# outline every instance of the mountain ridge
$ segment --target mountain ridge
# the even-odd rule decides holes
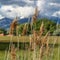
[[[14,19],[6,18],[2,18],[4,19],[0,19],[0,27],[6,29],[8,29],[9,28],[11,23],[13,20]],[[60,18],[56,17],[52,17],[44,16],[38,16],[38,19],[45,18],[49,19],[50,20],[55,22],[56,24],[58,22],[60,25]],[[31,22],[31,18],[32,17],[28,18],[19,19],[18,22],[20,24],[28,22]]]

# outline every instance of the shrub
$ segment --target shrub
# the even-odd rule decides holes
[[[56,36],[60,36],[60,29],[58,29],[54,31],[53,35]]]

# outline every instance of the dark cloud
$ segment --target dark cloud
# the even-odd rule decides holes
[[[0,0],[0,3],[3,5],[13,5],[13,4],[21,6],[27,6],[25,5],[31,6],[35,4],[33,3],[28,3],[27,1],[23,0]],[[31,2],[33,2],[32,0]]]

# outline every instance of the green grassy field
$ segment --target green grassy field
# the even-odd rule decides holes
[[[32,58],[33,54],[33,52],[27,51],[23,50],[25,51],[21,50],[20,50],[19,54],[20,56],[20,60],[24,60],[23,58],[25,56],[26,59],[25,60],[31,60],[29,59],[33,60],[30,58]],[[53,56],[48,57],[48,60],[55,60],[60,60],[60,52],[59,53],[59,57],[58,54],[58,48],[54,48]],[[0,60],[4,60],[5,57],[6,59],[5,55],[5,51],[0,51]],[[47,57],[43,58],[43,60],[47,60],[46,58]],[[60,48],[59,47],[59,49],[60,49]],[[30,54],[30,55],[29,56],[29,54]],[[58,58],[59,58],[59,59],[58,59]]]
[[[49,44],[52,48],[55,40],[56,40],[56,42],[54,46],[54,49],[51,50],[51,55],[53,51],[53,56],[50,56],[48,60],[60,60],[60,56],[59,58],[60,54],[60,36],[49,36],[50,42],[49,40]],[[23,60],[23,55],[25,55],[26,56],[26,60],[30,60],[32,55],[33,55],[33,52],[26,50],[20,50],[18,54],[19,54],[21,58],[19,59],[22,60]],[[0,43],[4,42],[4,43],[8,42],[7,43],[10,41],[11,37],[7,36],[0,36]],[[19,42],[29,42],[29,37],[25,36],[21,36],[20,38],[19,36]],[[5,51],[4,50],[0,50],[0,60],[4,60],[5,55]],[[12,42],[17,42],[17,38],[18,40],[17,36],[14,36],[12,40],[14,41]],[[45,57],[43,60],[47,60]],[[2,48],[1,46],[0,48]],[[6,48],[6,47],[5,46],[5,48]],[[30,52],[31,53],[29,53],[29,52]],[[30,57],[29,55],[30,54]]]

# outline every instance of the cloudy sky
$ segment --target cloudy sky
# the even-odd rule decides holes
[[[29,17],[27,16],[33,15],[34,11],[34,9],[37,5],[40,15],[53,16],[58,17],[56,16],[60,17],[60,0],[0,0],[0,19],[5,18],[3,17],[11,18],[15,18],[16,16],[22,18]]]

